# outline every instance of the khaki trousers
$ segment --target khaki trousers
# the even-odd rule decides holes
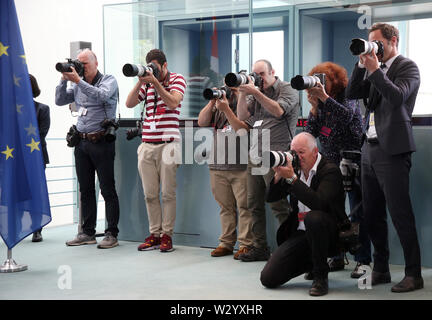
[[[251,247],[253,243],[252,240],[252,216],[247,206],[247,192],[246,188],[247,182],[247,171],[230,171],[210,170],[211,189],[215,199],[221,208],[220,214],[221,228],[220,245],[232,251],[238,239],[239,244],[239,248],[244,247]],[[238,227],[238,236],[236,229]],[[238,218],[237,216],[238,209]]]
[[[174,161],[169,162],[164,160],[166,155],[171,156],[174,154],[178,155],[180,151],[180,144],[176,142],[161,144],[152,144],[143,142],[137,149],[138,159],[138,169],[142,182],[145,198],[149,222],[149,230],[152,235],[159,236],[165,234],[172,236],[174,229],[176,213],[176,173],[178,166]],[[162,207],[160,201],[160,189],[162,194]]]

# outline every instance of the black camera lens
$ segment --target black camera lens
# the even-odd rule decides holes
[[[68,59],[67,58],[68,62],[60,62],[55,65],[56,70],[62,73],[65,72],[72,72],[71,66],[72,67],[74,67],[79,76],[83,76],[84,72],[84,66],[79,60],[75,59],[76,60]]]
[[[221,99],[223,96],[224,91],[227,99],[229,99],[231,95],[231,91],[230,88],[223,86],[225,87],[223,87],[216,89],[206,88],[203,92],[203,97],[208,100],[217,99]]]

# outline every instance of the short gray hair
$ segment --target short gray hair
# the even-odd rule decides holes
[[[318,147],[316,138],[311,134],[308,132],[300,132],[300,133],[296,135],[293,139],[298,139],[298,137],[305,137],[307,140],[308,145],[311,151],[312,150]]]

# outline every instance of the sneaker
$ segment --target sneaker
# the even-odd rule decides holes
[[[119,245],[117,238],[112,235],[111,232],[107,232],[105,235],[104,239],[98,244],[97,248],[102,249],[106,249],[115,247]]]
[[[171,237],[169,235],[163,234],[165,235],[162,235],[160,243],[160,251],[163,252],[170,252],[174,250],[173,248],[172,241]]]
[[[365,274],[365,271],[360,271],[359,268],[364,265],[369,266],[370,268],[369,264],[363,264],[359,262],[358,261],[354,270],[353,270],[351,274],[351,278],[357,279],[361,277],[361,276]]]
[[[247,247],[241,247],[234,255],[234,259],[236,260],[240,260],[239,256],[243,254],[245,254],[249,252],[249,248]]]
[[[152,250],[159,249],[160,245],[160,237],[156,237],[152,234],[144,240],[146,241],[140,245],[139,244],[138,251],[147,251]]]
[[[267,261],[270,257],[270,252],[268,247],[262,248],[252,247],[248,252],[243,254],[239,255],[239,259],[244,262],[261,261]]]
[[[79,233],[76,237],[75,239],[66,242],[67,247],[68,246],[78,246],[88,244],[96,244],[97,242],[94,235],[92,236],[87,235],[83,233]]]
[[[345,265],[344,259],[338,258],[332,258],[328,261],[329,271],[329,272],[333,272],[343,270]]]
[[[211,252],[211,256],[214,257],[219,257],[233,254],[233,251],[227,248],[222,246],[219,246]]]

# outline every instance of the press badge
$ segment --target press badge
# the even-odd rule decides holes
[[[85,116],[87,114],[88,110],[86,108],[82,107],[81,107],[78,112],[78,116]]]
[[[258,120],[260,121],[256,121],[253,126],[254,127],[258,127],[262,125],[263,120]]]
[[[222,130],[223,133],[231,132],[232,130],[232,129],[231,125],[226,125],[228,126],[224,126]]]
[[[370,126],[375,126],[374,115],[373,111],[371,114],[370,112],[369,121],[369,126],[372,127]]]

